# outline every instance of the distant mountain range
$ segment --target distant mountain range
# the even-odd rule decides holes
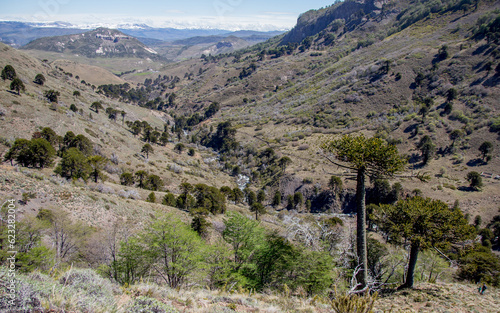
[[[219,29],[186,29],[164,28],[155,28],[142,24],[127,24],[125,25],[117,25],[117,29],[126,34],[141,39],[141,41],[152,39],[170,42],[194,37],[217,36],[225,37],[234,36],[242,38],[246,40],[246,37],[256,39],[263,41],[283,32],[279,31],[261,32],[257,31],[234,31]],[[89,28],[80,27],[64,22],[38,23],[33,23],[10,21],[0,21],[0,41],[15,47],[20,47],[25,45],[34,40],[44,37],[78,34],[86,32]]]

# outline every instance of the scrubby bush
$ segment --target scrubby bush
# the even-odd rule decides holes
[[[470,184],[470,188],[472,188],[476,190],[479,190],[483,185],[482,178],[480,174],[478,172],[472,171],[473,172],[469,172],[466,177],[467,180]]]
[[[72,269],[62,275],[58,282],[65,287],[71,287],[73,295],[77,294],[79,299],[78,298],[77,306],[81,311],[91,312],[105,308],[113,308],[115,305],[113,289],[117,288],[113,286],[109,280],[103,278],[90,269]]]
[[[139,297],[135,298],[131,306],[127,310],[127,312],[132,313],[142,313],[146,312],[159,313],[177,313],[178,311],[174,308],[153,298],[149,298],[144,296]]]

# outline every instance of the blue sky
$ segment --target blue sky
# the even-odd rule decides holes
[[[266,1],[262,0],[163,0],[145,0],[139,1],[127,0],[24,0],[20,1],[0,0],[0,20],[45,21],[63,21],[78,25],[89,24],[117,25],[123,23],[145,23],[151,26],[162,27],[192,28],[205,27],[210,28],[255,29],[265,30],[278,29],[285,29],[293,27],[299,14],[311,9],[316,9],[332,4],[336,0],[311,0],[307,1],[289,0]]]

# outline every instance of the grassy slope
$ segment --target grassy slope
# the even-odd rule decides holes
[[[339,172],[316,157],[318,143],[326,138],[323,133],[348,133],[362,129],[373,135],[379,129],[382,135],[403,140],[397,147],[404,153],[420,154],[414,146],[423,135],[430,134],[439,149],[450,146],[449,134],[452,130],[465,128],[471,131],[460,144],[455,153],[433,160],[429,166],[420,169],[416,163],[414,171],[427,171],[433,178],[427,185],[412,181],[402,183],[409,190],[419,188],[428,196],[440,198],[452,204],[458,198],[465,211],[473,215],[480,214],[487,219],[496,214],[500,201],[497,193],[499,181],[485,177],[485,187],[482,193],[464,191],[467,184],[465,177],[469,171],[487,172],[496,175],[500,174],[499,144],[498,135],[489,131],[488,121],[499,115],[500,87],[493,71],[488,73],[482,69],[485,63],[495,59],[485,49],[486,41],[469,41],[472,27],[480,16],[500,6],[496,1],[481,4],[478,11],[448,13],[442,16],[425,19],[370,46],[345,55],[345,51],[372,28],[379,30],[397,14],[393,14],[380,23],[370,22],[357,31],[346,35],[333,47],[320,51],[321,56],[312,56],[309,52],[258,61],[255,52],[244,54],[241,61],[234,63],[231,56],[214,64],[193,60],[167,66],[161,73],[182,77],[187,73],[198,73],[201,67],[205,72],[192,80],[183,80],[175,90],[186,111],[191,112],[192,103],[207,100],[218,101],[224,105],[220,120],[231,119],[235,123],[246,126],[239,131],[239,137],[260,147],[267,146],[252,136],[263,138],[282,153],[291,156],[294,163],[291,171],[303,177],[308,175],[326,186],[327,174]],[[423,125],[410,114],[419,110],[412,99],[415,90],[410,87],[419,71],[429,73],[438,50],[444,43],[449,46],[450,58],[438,63],[436,89],[421,91],[435,97],[435,104],[427,121]],[[462,111],[471,121],[465,123],[440,114],[446,100],[443,93],[451,85],[459,91],[459,98],[453,102],[455,112]],[[494,159],[487,165],[475,162],[479,154],[478,147],[484,140],[494,143]],[[228,84],[229,80],[252,62],[256,62],[259,69],[249,77]],[[378,69],[380,60],[391,60],[390,74],[374,80],[372,72]],[[306,139],[287,143],[287,137],[298,131],[314,134]],[[314,127],[314,117],[333,121],[327,129]],[[478,104],[472,109],[466,102],[483,91],[485,95],[478,98]],[[417,124],[421,127],[418,136],[412,137],[407,128]],[[360,102],[350,103],[344,100],[350,95],[357,95]],[[309,144],[310,149],[302,152],[296,150],[299,144]],[[334,122],[343,119],[346,113],[350,116],[348,125]],[[442,177],[437,177],[442,168],[447,173]],[[395,73],[401,73],[402,79],[396,80]],[[374,117],[368,118],[368,112],[375,112]],[[247,98],[251,101],[244,105],[243,98]],[[395,107],[397,114],[389,112]],[[281,89],[274,92],[278,85]]]
[[[176,290],[146,282],[125,288],[121,288],[87,271],[84,279],[67,285],[62,284],[60,280],[36,273],[25,275],[19,274],[20,283],[23,287],[23,298],[33,299],[37,293],[44,296],[37,296],[40,300],[40,307],[57,311],[62,308],[75,312],[91,310],[97,312],[128,312],[135,298],[142,296],[155,299],[173,308],[178,312],[195,312],[199,313],[224,312],[332,312],[328,299],[321,297],[308,297],[302,294],[284,290],[280,292],[263,294],[253,293],[246,290],[214,291],[195,289],[188,289]],[[451,284],[438,283],[434,284],[419,284],[415,289],[400,291],[390,294],[379,296],[375,303],[373,312],[378,313],[386,312],[399,313],[422,312],[496,313],[500,304],[500,290],[495,288],[489,288],[484,295],[478,294],[476,286],[468,284]],[[99,291],[95,292],[96,284],[99,284]],[[67,275],[61,272],[59,276]],[[33,293],[26,292],[33,289]]]

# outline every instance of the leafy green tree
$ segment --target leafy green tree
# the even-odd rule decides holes
[[[220,107],[220,105],[216,102],[212,102],[205,112],[205,119],[208,119],[214,115],[219,111]]]
[[[77,134],[70,144],[69,147],[75,147],[81,151],[81,152],[87,156],[91,155],[93,151],[93,145],[91,141],[85,136],[81,134]]]
[[[202,208],[209,212],[213,214],[224,214],[226,210],[225,199],[224,195],[217,188],[212,186],[208,186],[204,184],[198,184],[194,186],[194,192],[196,199],[196,205],[198,208]]]
[[[231,279],[232,266],[231,256],[231,252],[227,244],[221,239],[217,239],[215,243],[208,245],[205,255],[204,260],[206,268],[206,280],[209,288],[214,289],[222,287]]]
[[[287,196],[287,204],[286,206],[287,210],[293,210],[295,207],[294,202],[294,198],[292,194],[288,195]]]
[[[80,91],[74,91],[73,94],[74,97],[78,97],[82,95],[81,94]]]
[[[143,188],[145,187],[144,182],[148,175],[148,173],[147,172],[143,170],[139,170],[134,174],[137,178],[138,182],[138,186],[139,188]]]
[[[52,165],[52,162],[55,156],[55,151],[48,141],[42,138],[36,138],[29,141],[28,145],[19,151],[16,158],[16,161],[24,166],[28,167],[29,166],[42,168],[47,167]]]
[[[475,231],[474,227],[469,225],[463,214],[459,208],[449,208],[447,204],[439,200],[435,200],[428,198],[415,197],[399,201],[394,205],[381,205],[379,214],[377,219],[382,231],[388,234],[391,241],[400,244],[409,243],[410,247],[410,252],[405,283],[401,286],[404,288],[413,288],[414,276],[419,251],[427,249],[432,247],[443,248],[447,247],[450,243],[455,243],[470,238],[474,235]]]
[[[442,45],[444,46],[441,46],[438,52],[438,57],[440,60],[444,60],[448,58],[449,57],[448,46],[446,45]]]
[[[157,175],[152,174],[147,177],[145,185],[150,190],[157,191],[161,190],[164,184],[161,178]]]
[[[49,142],[50,144],[54,146],[59,143],[59,137],[55,132],[54,130],[49,127],[46,127],[42,129],[41,134],[41,138],[43,138]]]
[[[222,122],[222,123],[218,124],[216,133],[211,137],[210,141],[207,145],[222,153],[229,152],[234,150],[239,146],[235,138],[236,134],[236,129],[232,125],[230,121]]]
[[[112,262],[111,267],[114,269],[115,273],[114,277],[119,283],[131,285],[137,282],[145,276],[151,268],[151,264],[148,252],[148,247],[144,245],[144,244],[139,236],[130,237],[120,243],[120,247],[118,251],[116,259]]]
[[[360,269],[357,276],[357,282],[362,290],[367,286],[368,277],[366,235],[366,212],[365,203],[366,193],[365,184],[366,176],[377,177],[389,177],[404,169],[406,164],[406,159],[398,153],[397,149],[394,145],[389,145],[379,138],[366,138],[363,134],[356,137],[350,136],[343,136],[342,138],[326,142],[322,146],[323,150],[331,153],[339,161],[335,161],[328,158],[332,163],[345,168],[348,168],[357,172],[356,200],[357,220],[357,239],[356,243],[358,260],[358,265]]]
[[[343,187],[343,183],[341,178],[333,175],[334,176],[331,176],[328,183],[328,187],[332,190],[332,192],[335,196],[339,196],[342,191]]]
[[[17,139],[16,139],[14,143],[4,156],[3,162],[11,161],[10,162],[12,166],[13,164],[12,160],[16,160],[16,162],[20,162],[17,159],[20,152],[26,149],[29,149],[29,145],[30,141],[26,139],[21,138]]]
[[[105,111],[107,115],[108,113],[108,118],[111,120],[116,121],[117,117],[120,112],[119,110],[109,107]]]
[[[171,288],[175,288],[182,287],[187,281],[190,275],[200,267],[203,256],[202,257],[203,244],[198,234],[172,214],[156,217],[147,228],[143,238],[145,244],[148,249],[148,254],[159,274]]]
[[[96,101],[91,104],[90,109],[94,110],[97,114],[99,114],[99,110],[103,110],[104,108],[100,102]]]
[[[182,194],[178,196],[176,200],[176,207],[180,209],[182,209],[188,211],[195,207],[196,205],[196,199],[192,196],[189,194]]]
[[[456,146],[455,145],[456,140],[458,140],[464,137],[465,135],[463,131],[459,129],[456,129],[452,131],[449,136],[450,140],[452,140],[452,146]]]
[[[54,257],[53,252],[42,244],[42,239],[49,225],[34,217],[25,217],[21,220],[17,221],[16,226],[16,270],[24,273],[28,273],[37,270],[48,270]],[[7,258],[13,255],[7,252],[7,245],[2,247],[1,242],[5,243],[12,238],[12,232],[8,231],[12,229],[7,223],[0,223],[0,260],[5,263]],[[2,220],[7,220],[6,204],[0,212]]]
[[[266,194],[264,190],[261,189],[257,194],[257,202],[262,203],[264,202],[266,198]]]
[[[447,115],[451,113],[453,109],[453,104],[449,102],[447,102],[444,106],[441,115]]]
[[[263,244],[264,229],[260,226],[258,221],[252,220],[236,212],[227,212],[227,219],[224,219],[225,228],[222,234],[225,241],[232,246],[234,255],[234,267],[237,271],[244,263],[249,261],[250,257],[255,253],[259,245]]]
[[[2,69],[1,76],[2,80],[12,80],[17,77],[17,75],[15,70],[11,65],[7,65]]]
[[[256,201],[257,203],[257,197],[254,191],[249,190],[246,197],[247,202],[249,206],[252,206]]]
[[[274,194],[272,202],[272,206],[275,207],[279,206],[281,203],[281,192],[278,190],[276,190],[275,194]]]
[[[282,156],[278,161],[278,163],[282,171],[285,172],[286,168],[292,163],[292,161],[289,157],[285,156]]]
[[[304,201],[304,198],[301,192],[298,192],[294,193],[293,197],[294,209],[300,209]]]
[[[447,101],[450,102],[456,99],[458,95],[458,91],[454,88],[449,88],[446,93]]]
[[[333,282],[332,268],[331,265],[333,262],[332,258],[327,252],[319,251],[308,251],[305,248],[295,261],[297,269],[296,268],[297,277],[292,279],[292,281],[296,281],[298,286],[302,286],[310,297],[315,294],[321,294],[331,286]]]
[[[94,182],[97,183],[99,176],[103,180],[102,171],[104,167],[108,162],[108,161],[109,160],[102,156],[98,155],[94,155],[87,158],[87,162],[91,168],[91,172],[90,174],[93,178]]]
[[[135,182],[134,176],[132,173],[128,172],[125,172],[120,175],[120,181],[121,185],[128,186],[132,186]]]
[[[220,192],[229,200],[233,200],[233,190],[228,186],[224,186],[220,188]]]
[[[421,122],[424,123],[427,115],[434,104],[434,100],[430,97],[427,97],[423,99],[419,99],[418,102],[421,103],[421,108],[420,106],[419,114],[422,115],[422,119]]]
[[[468,249],[459,260],[460,262],[460,266],[457,274],[458,278],[471,281],[475,283],[484,282],[496,286],[500,286],[500,259],[492,252],[490,248],[477,244],[472,249]]]
[[[46,80],[45,76],[42,74],[37,74],[34,79],[34,83],[35,83],[39,85],[44,85],[44,84]]]
[[[420,141],[417,146],[417,148],[421,151],[422,163],[425,165],[427,165],[429,161],[433,156],[435,152],[436,148],[435,144],[433,143],[431,138],[427,135],[425,135]]]
[[[151,192],[148,196],[146,200],[146,202],[155,203],[156,201],[156,197],[154,192]]]
[[[200,237],[205,238],[208,236],[208,232],[209,224],[206,219],[203,213],[195,213],[192,220],[191,227]]]
[[[17,77],[13,79],[10,85],[10,90],[14,90],[16,91],[18,95],[20,95],[20,91],[24,91],[25,90],[25,86],[23,82],[18,78]]]
[[[162,204],[174,207],[176,206],[176,200],[175,195],[170,192],[167,192],[164,197],[162,201]]]
[[[486,159],[487,161],[488,155],[489,157],[493,150],[493,145],[491,142],[487,141],[486,141],[482,143],[478,149],[481,153],[483,161],[483,163]]]
[[[147,143],[142,147],[141,152],[146,154],[146,158],[148,159],[149,157],[149,153],[154,153],[154,150],[152,146],[148,143]]]
[[[182,194],[187,194],[191,193],[194,189],[194,188],[191,184],[187,182],[182,182],[179,187],[181,191]]]
[[[74,112],[77,112],[78,110],[78,109],[75,104],[71,104],[69,109]]]
[[[91,169],[84,154],[76,148],[72,147],[63,153],[62,159],[57,167],[56,166],[55,172],[63,177],[76,179],[81,178],[85,180],[88,178]]]
[[[300,253],[293,245],[284,238],[273,232],[265,237],[264,243],[256,250],[255,265],[256,272],[255,274],[256,286],[259,290],[267,286],[276,286],[280,284],[286,276],[288,276],[289,271],[293,270],[294,264],[299,259]]]
[[[185,149],[185,145],[182,143],[177,143],[174,147],[174,151],[175,151],[180,154],[182,154],[182,153]]]
[[[255,217],[257,221],[259,219],[259,215],[262,215],[266,213],[266,210],[263,204],[259,202],[255,202],[250,206],[250,210],[251,212],[255,212]]]
[[[241,203],[244,197],[244,193],[243,192],[240,188],[236,187],[233,190],[233,201],[237,204]]]
[[[312,205],[312,203],[310,199],[307,199],[305,202],[306,211],[309,212],[310,212]]]
[[[49,102],[53,102],[57,103],[58,102],[58,98],[60,95],[60,93],[61,92],[50,89],[52,90],[49,90],[44,92],[44,96],[46,97]]]
[[[163,133],[162,131],[161,137],[159,139],[160,143],[164,146],[168,143],[169,137],[168,133],[164,131]]]
[[[480,174],[478,172],[472,171],[467,174],[466,179],[470,184],[470,188],[474,189],[475,190],[480,190],[480,189],[483,185],[482,178]]]

